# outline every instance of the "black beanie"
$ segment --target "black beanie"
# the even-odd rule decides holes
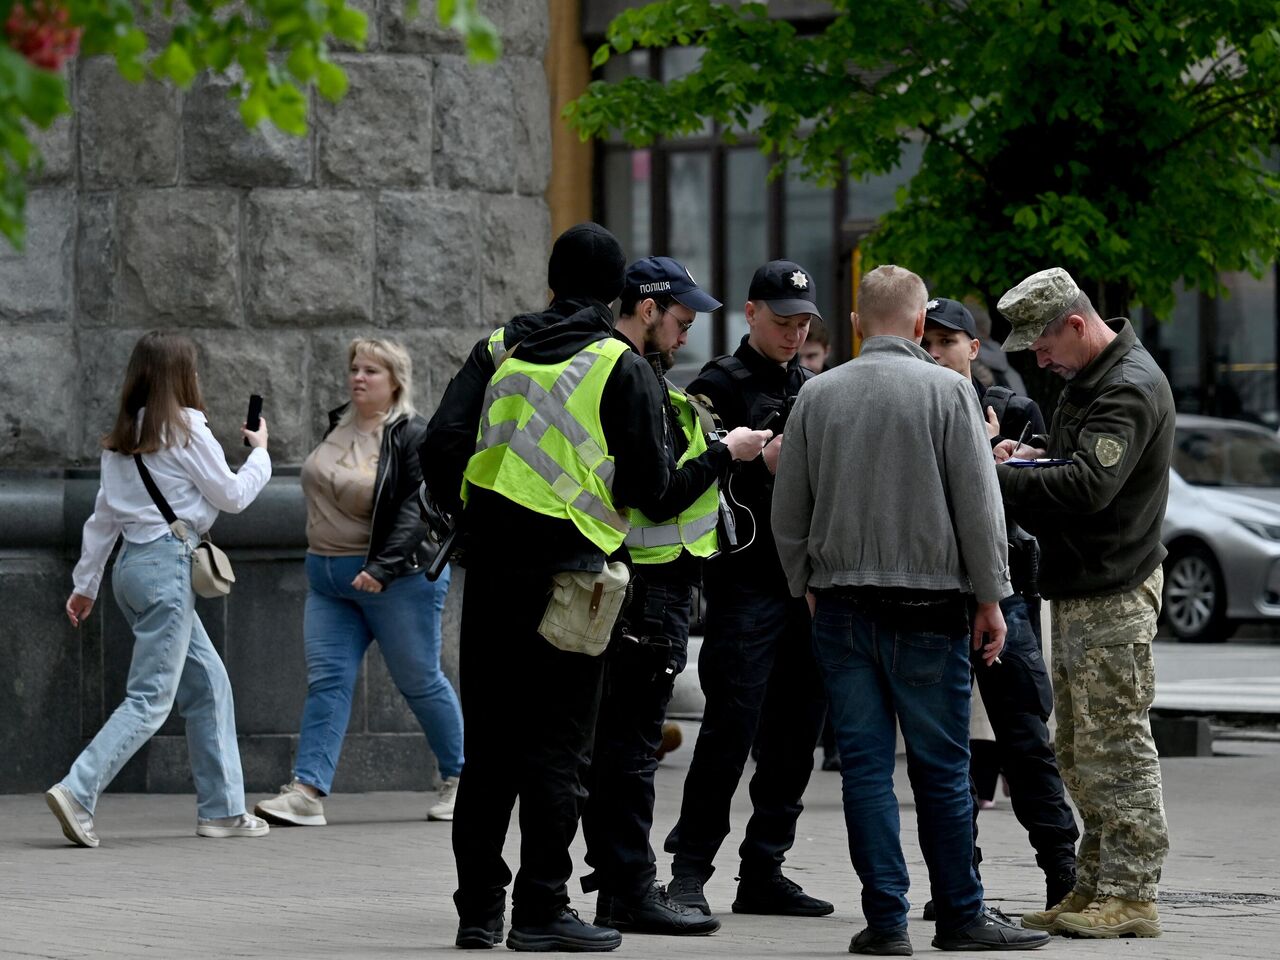
[[[598,224],[588,221],[576,225],[563,232],[554,243],[548,266],[548,285],[557,298],[591,297],[608,305],[619,296],[623,288],[626,262],[621,246],[612,233]]]

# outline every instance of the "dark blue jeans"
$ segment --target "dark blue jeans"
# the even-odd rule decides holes
[[[819,595],[813,629],[813,649],[826,685],[841,760],[843,799],[852,862],[863,886],[862,909],[870,928],[883,931],[903,929],[907,923],[909,877],[900,842],[899,808],[893,787],[897,719],[906,745],[909,775],[916,804],[920,844],[929,872],[939,932],[953,931],[969,923],[981,910],[983,891],[973,867],[973,841],[968,780],[970,691],[969,630],[962,603],[949,604],[929,621],[916,616],[910,624],[875,615],[844,594],[825,592]]]

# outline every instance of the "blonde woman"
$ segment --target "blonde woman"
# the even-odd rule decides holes
[[[329,413],[329,431],[303,464],[302,484],[307,504],[307,573],[309,585],[303,626],[309,685],[292,779],[276,796],[256,804],[255,813],[275,824],[317,827],[326,823],[321,798],[329,794],[349,719],[357,672],[369,644],[376,639],[393,678],[425,732],[444,778],[439,801],[428,810],[428,819],[452,820],[455,789],[463,762],[462,716],[456,694],[440,667],[440,621],[449,582],[448,569],[434,584],[424,578],[423,567],[429,558],[416,495],[422,477],[417,452],[427,422],[412,407],[411,359],[401,345],[382,339],[355,339],[348,348],[349,402]]]
[[[246,813],[231,689],[226,670],[196,613],[190,566],[193,549],[221,511],[239,513],[253,501],[272,476],[265,419],[257,431],[240,430],[253,449],[238,473],[232,472],[204,417],[193,342],[179,335],[152,331],[137,341],[128,364],[115,426],[102,442],[101,482],[93,514],[83,528],[81,557],[73,573],[74,589],[64,608],[74,627],[82,625],[94,606],[107,557],[121,535],[125,542],[114,563],[113,596],[135,636],[124,700],[72,766],[66,777],[45,795],[68,840],[85,847],[99,846],[93,820],[98,796],[137,750],[160,729],[175,704],[185,719],[190,761],[197,797],[197,834],[206,837],[256,837],[268,834],[268,824]],[[186,529],[185,538],[170,529],[143,482],[143,466]]]

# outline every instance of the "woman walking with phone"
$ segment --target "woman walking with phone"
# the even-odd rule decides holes
[[[195,345],[185,336],[151,331],[137,342],[129,360],[114,428],[102,441],[101,482],[93,514],[84,525],[80,560],[73,573],[74,588],[64,608],[73,626],[80,627],[93,609],[107,559],[119,536],[125,540],[113,567],[113,596],[135,637],[124,699],[60,782],[46,792],[46,800],[69,841],[88,848],[100,845],[93,822],[98,797],[138,749],[161,728],[175,704],[185,719],[190,762],[197,795],[197,835],[212,838],[264,836],[270,828],[264,821],[246,813],[231,688],[226,671],[196,612],[191,570],[193,550],[221,511],[238,513],[252,503],[271,477],[267,425],[240,432],[253,449],[240,471],[233,473],[206,422],[197,373]],[[181,523],[168,524],[143,480],[144,468]]]
[[[307,505],[307,574],[309,586],[303,626],[308,686],[292,780],[275,796],[257,803],[255,813],[278,825],[317,826],[326,824],[321,798],[329,794],[349,720],[359,667],[371,642],[376,638],[390,673],[421,726],[438,761],[443,782],[438,800],[426,813],[429,820],[452,820],[457,781],[463,765],[462,717],[456,693],[440,668],[441,618],[449,583],[448,567],[434,583],[423,572],[432,555],[416,494],[423,478],[417,454],[427,423],[412,407],[411,358],[400,344],[383,339],[356,339],[348,346],[348,402],[329,413],[329,431],[304,462],[301,479]]]

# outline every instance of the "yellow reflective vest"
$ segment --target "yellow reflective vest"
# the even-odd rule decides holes
[[[654,521],[638,511],[631,511],[632,526],[625,541],[633,561],[637,564],[658,564],[673,561],[684,550],[697,557],[708,558],[718,553],[717,525],[719,514],[718,483],[713,483],[694,503],[676,517],[663,522]],[[667,388],[678,417],[680,426],[688,442],[686,450],[678,461],[678,467],[708,450],[706,436],[699,421],[698,412],[683,391],[668,383]]]
[[[530,510],[551,517],[570,520],[586,538],[608,555],[620,547],[630,526],[626,512],[615,508],[611,489],[616,464],[608,449],[599,415],[604,387],[619,358],[631,349],[619,339],[605,337],[559,363],[532,363],[511,355],[501,362],[487,388],[481,415],[476,449],[464,472],[462,499],[466,502],[471,485],[490,490]],[[491,339],[491,349],[502,344],[500,330]]]

